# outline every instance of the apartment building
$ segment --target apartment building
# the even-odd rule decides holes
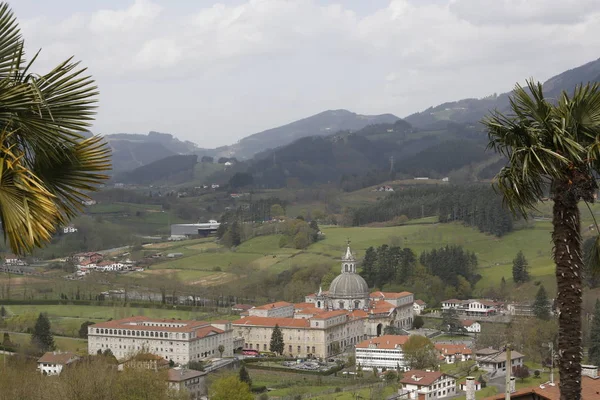
[[[405,361],[402,347],[410,337],[405,335],[384,335],[382,336],[365,340],[357,344],[355,350],[355,354],[356,364],[361,366],[365,370],[397,369],[403,370],[407,369],[407,365]]]

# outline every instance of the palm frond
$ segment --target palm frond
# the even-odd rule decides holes
[[[110,159],[111,151],[101,136],[94,136],[87,139],[79,141],[74,144],[68,143],[63,143],[59,145],[58,151],[38,154],[35,158],[35,164],[33,170],[51,193],[55,196],[56,202],[60,210],[68,218],[74,217],[81,208],[82,201],[89,199],[87,192],[95,191],[98,185],[109,177],[101,172],[110,170],[111,166]]]
[[[23,58],[23,45],[19,27],[15,17],[7,3],[0,3],[0,79],[4,79],[16,73],[22,68]]]

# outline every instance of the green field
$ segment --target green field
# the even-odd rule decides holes
[[[54,340],[57,350],[68,351],[76,352],[82,354],[87,354],[87,340],[81,339],[62,337],[55,336]],[[23,347],[25,347],[29,345],[31,341],[31,335],[24,333],[10,333],[10,338],[13,343],[16,343]]]

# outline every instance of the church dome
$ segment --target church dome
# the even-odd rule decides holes
[[[369,297],[369,289],[367,283],[360,275],[353,273],[343,273],[337,276],[331,283],[329,289],[329,297],[333,299],[363,299]]]

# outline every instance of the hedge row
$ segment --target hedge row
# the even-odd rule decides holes
[[[302,374],[327,376],[336,373],[340,371],[345,367],[343,363],[326,371],[312,371],[308,370],[292,369],[284,367],[275,366],[257,365],[248,365],[247,367],[251,369],[255,369],[273,371],[288,372]]]

